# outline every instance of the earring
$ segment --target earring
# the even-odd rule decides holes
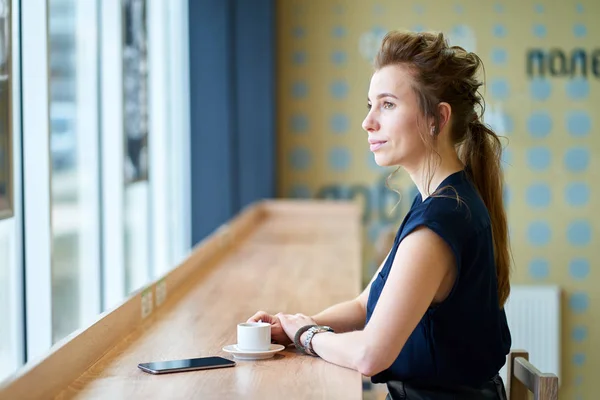
[[[435,128],[433,125],[431,128],[431,134],[434,135],[435,133]]]

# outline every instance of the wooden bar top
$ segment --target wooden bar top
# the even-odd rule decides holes
[[[67,340],[45,360],[30,368],[0,392],[0,399],[5,395],[24,395],[16,398],[45,398],[72,399],[305,399],[362,399],[362,377],[358,372],[331,364],[321,359],[299,354],[292,345],[268,360],[242,361],[223,351],[224,346],[236,343],[236,326],[258,311],[314,314],[331,305],[356,297],[361,290],[361,242],[360,211],[354,204],[324,201],[297,202],[271,200],[251,207],[197,246],[188,260],[163,278],[167,289],[166,300],[145,317],[140,316],[141,296],[151,289],[146,289],[100,319],[95,325]],[[237,365],[232,368],[154,375],[142,372],[137,363],[198,357],[220,356],[236,360]],[[32,397],[27,384],[44,386],[44,380],[65,381],[64,371],[69,371],[73,378],[58,386],[50,382],[44,396]],[[157,285],[150,285],[156,304]],[[106,337],[116,336],[111,344]],[[85,368],[77,372],[77,365]],[[89,355],[98,352],[97,358]]]

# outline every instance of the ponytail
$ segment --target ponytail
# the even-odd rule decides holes
[[[502,147],[499,137],[489,128],[476,118],[470,123],[466,139],[461,146],[460,157],[466,168],[471,179],[478,191],[490,215],[491,221],[498,288],[499,304],[502,309],[510,293],[510,267],[509,244],[507,220],[503,202],[503,171],[501,165]]]

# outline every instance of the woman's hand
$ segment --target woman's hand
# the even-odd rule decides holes
[[[306,325],[317,325],[315,321],[311,318],[303,314],[282,314],[280,313],[276,315],[279,319],[282,327],[289,339],[293,342],[295,334],[300,328]],[[301,343],[304,338],[305,333],[301,337]]]
[[[272,343],[280,344],[286,346],[292,343],[293,339],[293,335],[291,341],[288,336],[282,327],[279,316],[282,314],[280,313],[274,316],[267,313],[263,311],[259,311],[254,315],[247,320],[248,323],[261,321],[267,323],[271,324],[271,339]]]

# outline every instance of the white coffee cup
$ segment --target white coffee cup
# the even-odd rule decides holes
[[[237,326],[237,346],[239,350],[254,351],[264,351],[269,350],[271,343],[271,326],[269,323],[261,322],[252,322],[248,323],[239,323]]]

